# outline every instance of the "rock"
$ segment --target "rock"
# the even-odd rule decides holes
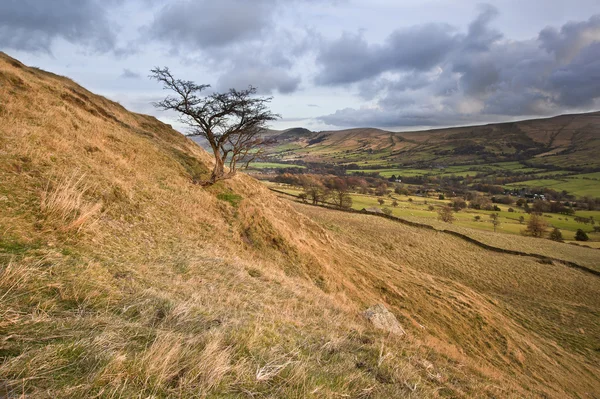
[[[378,304],[370,308],[363,312],[363,315],[372,323],[375,328],[387,331],[394,334],[401,336],[406,334],[405,330],[402,327],[393,314],[382,304]]]
[[[362,211],[365,211],[370,213],[374,213],[383,214],[384,212],[379,208],[373,207],[369,207],[371,208],[363,208]]]

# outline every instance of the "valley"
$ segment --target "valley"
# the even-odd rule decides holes
[[[389,132],[377,129],[356,129],[328,132],[313,132],[300,128],[283,131],[269,131],[266,135],[268,142],[264,159],[250,164],[249,174],[276,188],[297,195],[305,191],[307,182],[298,176],[313,176],[327,186],[327,178],[336,177],[344,181],[355,209],[374,207],[398,216],[436,222],[440,207],[453,204],[457,198],[466,200],[480,196],[487,198],[489,203],[484,209],[477,206],[466,209],[455,207],[455,225],[485,231],[495,230],[489,219],[491,214],[498,214],[497,231],[514,235],[522,234],[531,208],[536,201],[546,204],[535,211],[542,213],[548,225],[548,234],[552,228],[560,229],[564,242],[600,248],[600,229],[596,222],[600,216],[600,165],[597,160],[600,131],[600,112],[510,123],[416,132]],[[574,238],[578,230],[585,232],[589,240],[581,242]]]
[[[598,397],[600,388],[600,277],[566,265],[571,262],[598,269],[600,250],[520,234],[519,216],[542,203],[505,204],[491,201],[492,192],[478,191],[466,201],[480,208],[461,208],[453,224],[436,220],[437,210],[459,199],[449,187],[464,188],[459,179],[441,180],[439,185],[404,182],[429,169],[424,163],[411,165],[413,176],[391,177],[336,173],[335,156],[357,164],[376,161],[326,150],[329,138],[310,146],[322,145],[299,160],[291,153],[272,155],[268,163],[208,186],[196,183],[209,177],[215,160],[192,140],[151,116],[133,113],[117,103],[88,91],[68,78],[30,67],[0,52],[0,396],[36,398],[202,397],[259,398],[412,398],[473,397],[532,398]],[[298,197],[313,187],[320,206],[336,197],[320,198],[325,189],[351,196],[353,209],[380,208],[407,219],[426,222],[436,228],[425,229],[366,214],[355,214],[308,204],[310,197]],[[543,217],[561,225],[565,240],[571,242],[574,225],[588,230],[590,247],[599,240],[591,222],[600,217],[595,210],[580,209],[594,203],[577,197],[568,201],[568,216],[542,211]],[[380,328],[365,316],[366,310],[379,306],[388,309],[404,333]],[[496,252],[439,230],[451,229],[497,247],[546,256],[550,259]],[[396,151],[420,146],[418,138],[409,135],[393,144]],[[592,157],[580,162],[578,173],[596,173]],[[449,163],[452,156],[429,153],[421,157],[441,156],[456,175],[469,172]],[[404,170],[380,154],[372,154],[386,160],[376,163],[378,169]],[[515,161],[501,155],[491,163],[510,171]],[[491,212],[498,212],[501,222],[496,233],[489,220]],[[559,166],[569,154],[543,157]],[[349,170],[369,173],[367,168],[351,166]],[[294,194],[297,198],[273,192],[269,188]],[[482,177],[468,184],[486,184]]]

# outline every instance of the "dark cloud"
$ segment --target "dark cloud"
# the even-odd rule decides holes
[[[469,50],[480,51],[484,51],[488,50],[491,44],[501,39],[503,36],[500,32],[489,28],[489,24],[499,13],[497,9],[493,6],[488,4],[482,4],[480,7],[481,11],[477,18],[469,25],[467,36],[464,41],[465,48]]]
[[[480,14],[469,26],[466,34],[454,33],[447,27],[427,37],[421,33],[413,37],[424,49],[422,53],[415,53],[409,46],[407,51],[391,52],[391,48],[403,49],[403,46],[390,46],[391,38],[382,45],[359,43],[352,56],[360,60],[360,65],[378,65],[367,68],[351,64],[341,67],[342,78],[328,78],[335,75],[335,57],[326,59],[344,46],[341,40],[323,49],[320,58],[323,68],[319,77],[321,83],[360,82],[357,87],[362,97],[375,100],[375,105],[367,108],[341,110],[319,118],[325,123],[341,126],[362,126],[369,125],[390,127],[450,125],[476,121],[492,121],[503,117],[540,116],[569,111],[589,110],[600,97],[600,16],[592,16],[588,21],[567,23],[559,29],[549,27],[542,30],[536,39],[518,41],[505,39],[503,35],[490,27],[490,23],[497,14],[497,9],[484,5]],[[381,53],[394,53],[399,62],[381,62]],[[436,56],[430,55],[444,40],[448,49],[439,51]],[[412,28],[413,32],[425,32],[418,28]],[[398,31],[390,37],[403,35]]]
[[[114,49],[116,38],[103,3],[99,0],[1,0],[0,5],[0,47],[19,50],[38,52],[51,52],[51,46],[56,39],[60,38],[75,44],[80,44],[99,52],[106,52]]]
[[[386,71],[396,71],[427,70],[438,64],[459,44],[458,37],[450,26],[445,24],[426,24],[396,31],[389,36],[384,44],[369,44],[362,36],[346,33],[333,42],[325,43],[317,58],[317,63],[321,69],[316,79],[319,84],[328,85],[337,85],[357,82],[377,76]]]
[[[231,88],[241,89],[251,85],[257,87],[262,94],[271,94],[275,92],[286,94],[296,91],[301,82],[299,74],[292,72],[298,59],[313,47],[312,43],[317,40],[317,34],[309,29],[296,29],[292,26],[279,26],[274,18],[280,7],[310,0],[297,0],[286,2],[282,0],[225,0],[215,1],[209,0],[187,1],[180,0],[159,8],[152,23],[144,29],[152,40],[167,44],[170,52],[175,51],[184,56],[192,63],[196,63],[221,72],[215,86],[219,91]]]
[[[570,22],[566,24],[559,30],[552,27],[548,27],[541,31],[539,35],[540,46],[554,55],[559,62],[570,62],[584,48],[595,42],[600,41],[600,15],[596,15],[591,17],[588,21],[578,22]]]
[[[153,22],[148,28],[151,39],[165,42],[176,49],[181,47],[195,50],[216,47],[221,47],[249,40],[258,38],[265,29],[271,25],[272,10],[274,1],[270,0],[256,0],[252,1],[234,0],[221,0],[217,1],[209,0],[185,1],[181,0],[167,4],[157,13]]]
[[[561,67],[554,70],[549,77],[548,81],[548,85],[551,91],[557,95],[556,101],[561,104],[570,107],[581,107],[592,106],[593,102],[596,98],[600,98],[600,40],[582,49],[580,53],[576,56],[570,64]]]

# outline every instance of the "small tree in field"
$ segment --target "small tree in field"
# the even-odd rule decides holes
[[[452,207],[448,206],[442,206],[438,211],[438,218],[443,221],[447,223],[451,223],[455,220],[454,213]]]
[[[543,237],[544,234],[547,228],[547,223],[541,215],[535,214],[531,214],[530,218],[525,229],[525,233],[534,237]]]
[[[494,232],[496,232],[497,228],[501,223],[499,219],[499,215],[497,213],[493,213],[489,215],[492,223],[493,224]]]
[[[212,149],[215,159],[215,163],[210,178],[200,184],[209,185],[221,180],[233,177],[240,166],[247,167],[249,163],[261,155],[261,148],[263,141],[260,134],[264,131],[267,122],[275,120],[280,116],[271,112],[268,107],[271,98],[255,97],[257,90],[251,86],[247,89],[239,91],[235,89],[222,93],[202,94],[210,85],[199,85],[191,81],[186,81],[174,78],[168,68],[153,68],[150,77],[163,84],[163,88],[174,92],[174,95],[154,104],[159,109],[177,111],[180,116],[180,121],[191,128],[190,134],[204,137]],[[225,163],[228,163],[229,171],[225,171]]]
[[[320,202],[324,201],[326,195],[325,191],[325,187],[323,186],[321,182],[315,179],[309,179],[304,182],[304,193],[308,199],[313,205],[317,205]]]
[[[385,201],[384,199],[380,198],[376,201],[378,201],[380,205],[384,205]]]
[[[589,239],[588,235],[581,229],[578,229],[575,235],[575,240],[580,241],[588,241]]]
[[[342,179],[337,178],[334,182],[333,187],[331,191],[331,202],[337,207],[341,209],[346,209],[352,207],[352,198],[349,192],[349,189],[346,182]]]
[[[560,242],[564,240],[563,239],[562,233],[558,228],[554,228],[550,234],[549,237],[551,240]]]
[[[395,199],[392,203],[393,208],[394,207],[398,207],[399,205],[398,201],[396,200]]]
[[[520,216],[519,219],[519,223],[522,224],[523,224],[525,220],[524,216]]]

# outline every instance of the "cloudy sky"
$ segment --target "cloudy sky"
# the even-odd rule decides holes
[[[155,110],[150,104],[167,94],[147,76],[153,66],[168,66],[177,77],[211,85],[215,91],[256,86],[263,95],[273,96],[272,109],[284,117],[274,124],[274,128],[306,127],[315,131],[366,126],[405,130],[520,119],[600,109],[600,0],[496,0],[485,3],[473,0],[75,0],[0,0],[0,50],[28,64],[70,77],[92,91],[107,96],[134,111],[152,114],[171,124],[174,116]]]

